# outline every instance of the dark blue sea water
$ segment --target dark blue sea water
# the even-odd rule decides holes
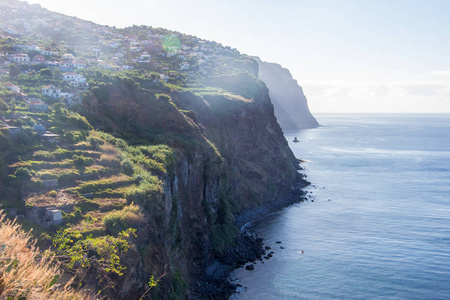
[[[319,128],[285,133],[291,147],[297,157],[305,160],[304,171],[312,185],[308,190],[312,200],[297,204],[250,224],[250,228],[258,233],[275,252],[274,257],[262,263],[258,262],[252,272],[242,269],[235,271],[234,276],[243,287],[236,298],[244,299],[450,299],[450,115],[318,115],[318,121],[324,126]],[[291,142],[296,135],[301,143]]]

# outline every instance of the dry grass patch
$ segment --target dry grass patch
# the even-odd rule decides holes
[[[35,207],[52,206],[59,207],[66,206],[70,206],[77,203],[80,200],[74,195],[61,190],[55,191],[50,191],[46,193],[34,193],[29,195],[25,200],[27,204]],[[54,192],[56,192],[56,196],[54,196]]]
[[[113,210],[122,209],[127,203],[126,199],[122,198],[95,198],[94,201],[95,202],[100,205],[99,209],[104,212],[107,212]]]
[[[62,273],[59,268],[59,264],[50,256],[42,256],[31,237],[30,233],[26,233],[13,221],[6,219],[4,214],[0,212],[0,299],[95,299],[85,291],[78,291],[70,287],[71,280],[65,283],[59,283]]]

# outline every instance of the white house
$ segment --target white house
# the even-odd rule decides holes
[[[46,63],[47,67],[57,67],[59,66],[59,62],[55,61],[47,61]]]
[[[123,65],[120,67],[124,70],[130,70],[134,68],[134,67],[127,65]]]
[[[129,51],[130,50],[132,52],[139,52],[143,49],[140,47],[130,47]]]
[[[19,54],[15,54],[9,59],[12,61],[19,63],[25,63],[30,62],[30,58],[29,58],[28,54],[21,53]]]
[[[169,78],[170,77],[164,74],[160,74],[160,79],[167,82]]]
[[[188,70],[190,68],[190,64],[186,62],[182,62],[180,65],[181,70]]]
[[[70,68],[71,64],[70,62],[66,61],[62,61],[58,63],[58,67],[60,68],[64,68],[65,69]]]
[[[26,50],[27,51],[38,51],[40,52],[41,50],[39,46],[35,45],[25,45],[21,47],[23,48],[22,49]]]
[[[75,96],[73,94],[65,92],[61,92],[63,93],[60,93],[60,97],[62,98],[71,99]]]
[[[74,68],[85,68],[86,66],[86,62],[84,60],[80,59],[76,59],[71,62],[71,66]]]
[[[61,89],[56,87],[52,85],[47,85],[49,86],[45,86],[41,88],[42,95],[43,95],[51,97],[55,97],[57,98],[61,97]]]
[[[85,77],[83,75],[75,73],[69,72],[63,74],[63,79],[67,81],[73,86],[79,86],[80,84],[84,84],[86,81]]]
[[[92,49],[91,47],[91,51],[95,53],[96,55],[101,53],[101,50],[98,48],[93,47]]]
[[[65,60],[71,60],[75,59],[75,56],[73,54],[69,53],[66,53],[62,55],[62,59]]]
[[[4,86],[2,87],[4,87],[8,89],[17,93],[20,93],[21,90],[19,89],[21,88],[11,83],[6,83],[2,85]]]
[[[150,62],[151,58],[151,54],[150,56],[147,52],[145,52],[142,54],[141,55],[138,61],[139,62]]]
[[[58,56],[59,54],[59,52],[55,51],[44,50],[42,51],[41,52],[42,55],[51,56]]]
[[[98,61],[98,67],[100,67],[104,69],[108,70],[112,68],[112,65],[110,63],[102,61]]]

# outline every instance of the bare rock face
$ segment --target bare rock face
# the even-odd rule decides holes
[[[292,76],[289,70],[276,63],[270,63],[261,61],[259,58],[255,58],[259,65],[259,71],[258,76],[267,86],[269,90],[269,94],[272,101],[277,119],[281,127],[284,131],[289,130],[294,130],[318,127],[318,123],[309,110],[306,98],[301,87],[299,86],[297,82]]]
[[[282,199],[287,199],[291,202],[300,201],[301,194],[295,193],[302,176],[297,172],[299,162],[291,151],[274,114],[274,109],[266,85],[255,77],[255,73],[243,72],[237,75],[222,76],[211,83],[230,92],[199,94],[189,91],[167,91],[168,96],[161,97],[141,88],[132,82],[120,80],[109,87],[108,96],[96,102],[98,115],[92,117],[97,127],[124,135],[146,140],[152,143],[164,142],[173,149],[176,154],[173,165],[167,172],[155,173],[164,184],[164,194],[161,201],[154,201],[145,209],[147,225],[139,229],[136,244],[140,258],[130,262],[129,272],[124,275],[128,283],[118,285],[117,292],[125,298],[134,296],[136,291],[144,292],[145,280],[152,274],[156,276],[169,272],[158,285],[162,295],[167,295],[177,290],[178,296],[188,298],[190,292],[186,284],[194,286],[204,276],[206,268],[217,260],[227,256],[228,250],[239,238],[240,233],[235,224],[240,224],[238,216],[263,206],[272,207]],[[196,292],[202,294],[207,290],[214,290],[218,285],[212,285],[212,289],[207,288],[208,281],[202,281]],[[242,258],[243,262],[256,259],[250,256]],[[226,293],[222,292],[218,299],[223,298]],[[231,290],[226,283],[225,290]]]

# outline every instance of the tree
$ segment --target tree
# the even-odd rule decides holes
[[[40,76],[45,76],[50,77],[54,74],[52,74],[52,70],[49,68],[43,68],[45,69],[41,69],[39,73]]]
[[[21,72],[20,68],[16,65],[14,64],[10,64],[9,67],[9,74],[10,78],[15,78],[19,76]]]
[[[0,111],[7,111],[8,109],[8,107],[5,102],[1,99],[0,100]]]
[[[112,287],[114,283],[112,275],[122,276],[123,272],[126,268],[121,264],[120,256],[126,253],[130,247],[129,239],[136,236],[136,230],[131,228],[118,234],[118,237],[107,236],[95,238],[92,235],[85,237],[79,232],[66,229],[58,231],[53,240],[53,245],[57,254],[56,258],[62,263],[79,274],[85,274],[91,269],[96,272],[100,281],[107,287]]]

